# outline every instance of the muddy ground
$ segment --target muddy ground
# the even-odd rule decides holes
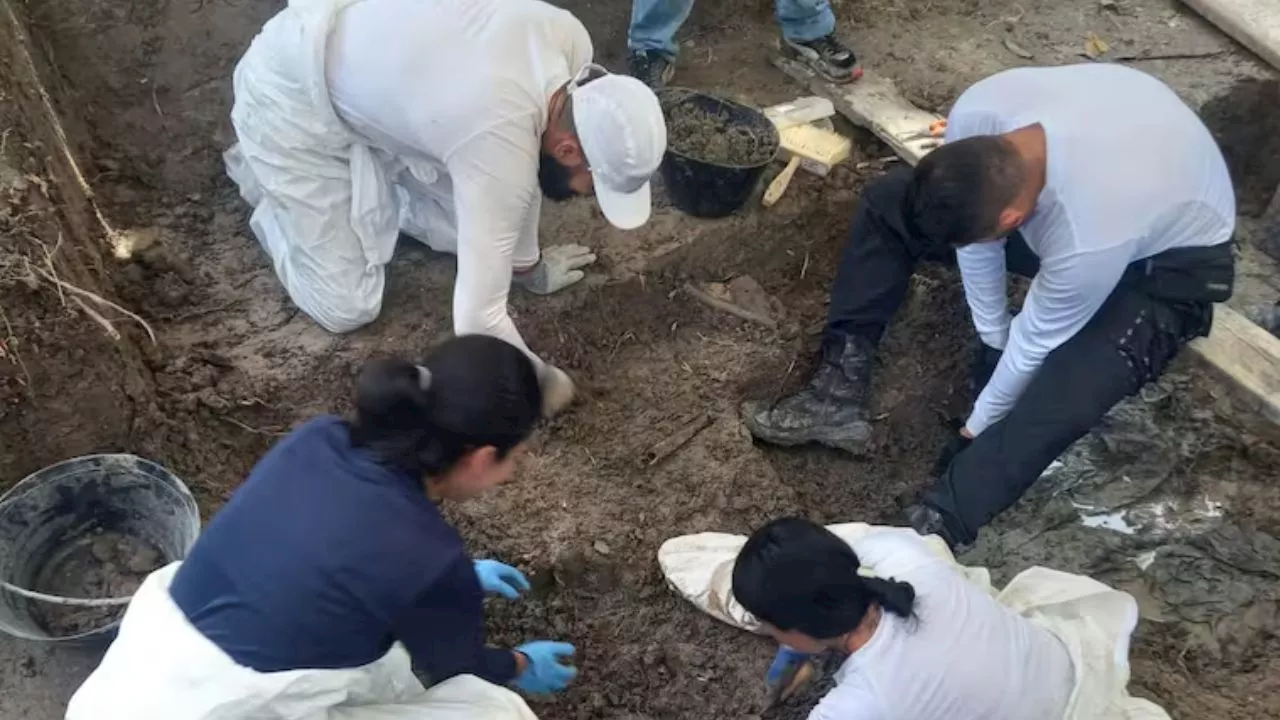
[[[875,433],[865,458],[816,449],[755,448],[735,416],[742,397],[773,397],[800,384],[811,367],[826,294],[859,188],[884,169],[888,149],[858,133],[854,157],[825,181],[801,175],[776,207],[709,223],[662,208],[642,232],[611,230],[588,201],[543,209],[544,243],[577,242],[597,248],[602,260],[582,285],[552,298],[513,295],[515,318],[530,345],[578,379],[582,400],[539,433],[518,481],[489,498],[450,511],[475,551],[521,565],[535,581],[532,599],[492,604],[491,631],[499,643],[554,636],[578,643],[582,673],[571,692],[536,709],[553,718],[755,718],[770,644],[704,618],[665,587],[653,558],[661,541],[702,529],[740,532],[785,513],[826,521],[896,522],[897,499],[922,489],[949,416],[964,412],[969,325],[956,275],[946,268],[924,268],[880,355]],[[70,177],[16,53],[0,56],[4,96],[0,184],[9,202],[0,226],[29,258],[55,257],[67,280],[117,298],[155,329],[157,344],[117,312],[106,316],[124,339],[115,343],[79,304],[22,264],[0,267],[5,314],[0,417],[0,488],[57,459],[93,451],[129,450],[163,462],[186,480],[210,514],[228,497],[260,454],[289,427],[317,413],[345,410],[354,369],[373,354],[418,354],[447,333],[453,261],[407,241],[391,269],[383,315],[372,326],[342,338],[324,333],[291,305],[247,227],[245,208],[221,172],[232,65],[259,26],[281,4],[228,0],[138,0],[126,5],[64,0],[18,7],[38,68],[97,203],[116,228],[142,228],[150,244],[122,263],[104,245],[82,252],[74,240],[101,237],[87,194]],[[973,552],[1002,578],[1036,561],[1098,575],[1138,594],[1145,616],[1133,652],[1135,691],[1160,700],[1176,718],[1270,718],[1280,715],[1277,602],[1280,456],[1273,430],[1186,364],[1087,441]],[[916,103],[941,110],[969,82],[1010,65],[1082,61],[1090,33],[1105,41],[1109,59],[1131,62],[1166,79],[1196,107],[1271,73],[1171,0],[1035,2],[835,0],[842,30],[869,66],[895,78]],[[701,1],[687,27],[678,83],[764,105],[802,92],[765,61],[773,31],[768,4]],[[0,717],[53,718],[93,661],[93,653],[21,645],[0,639]],[[693,301],[683,288],[749,274],[773,297],[774,326],[736,319]],[[627,2],[566,2],[586,22],[603,61],[619,68],[625,42]],[[1084,501],[1125,514],[1134,534],[1082,521]],[[679,450],[651,465],[653,451],[689,425],[707,426]],[[1222,113],[1214,132],[1229,138],[1252,132],[1255,118]],[[1232,165],[1246,194],[1271,170],[1249,162]],[[1265,297],[1273,271],[1258,263],[1252,293]],[[1143,491],[1104,498],[1116,477]],[[802,718],[810,697],[774,716]],[[1229,598],[1200,608],[1206,592]],[[1146,515],[1179,519],[1159,526]]]

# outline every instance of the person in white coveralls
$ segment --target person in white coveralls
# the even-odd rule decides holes
[[[250,224],[295,304],[331,332],[348,332],[370,323],[380,314],[386,270],[401,232],[459,258],[453,302],[454,332],[490,334],[524,349],[536,363],[550,412],[571,400],[573,385],[564,373],[545,364],[528,349],[508,314],[507,299],[512,282],[538,294],[553,293],[580,280],[596,256],[580,245],[566,244],[539,249],[538,226],[542,194],[556,201],[594,193],[605,217],[618,228],[633,229],[647,222],[651,206],[649,181],[666,148],[666,126],[657,97],[637,79],[608,73],[592,62],[593,46],[584,25],[570,13],[539,0],[292,0],[258,35],[235,69],[232,119],[238,141],[226,154],[227,169],[254,210]]]

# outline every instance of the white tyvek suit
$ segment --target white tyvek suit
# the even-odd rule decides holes
[[[167,592],[179,564],[175,563],[151,574],[139,589],[125,613],[117,636],[101,663],[70,700],[65,720],[537,720],[526,704],[516,693],[469,675],[455,677],[428,690],[412,674],[409,654],[398,644],[380,660],[359,668],[261,673],[239,665],[192,626]]]
[[[356,0],[297,0],[267,23],[235,70],[232,118],[239,142],[224,155],[229,175],[240,186],[242,196],[254,207],[250,227],[272,259],[276,273],[297,305],[326,329],[336,332],[350,331],[372,321],[379,314],[385,282],[383,267],[393,254],[399,226],[398,209],[387,174],[387,160],[348,129],[330,104],[324,70],[325,43],[337,12]]]
[[[993,596],[999,603],[1055,635],[1064,645],[1075,669],[1075,682],[1063,720],[1170,720],[1164,710],[1150,701],[1128,695],[1130,639],[1140,616],[1134,597],[1087,577],[1035,566],[1020,573],[1001,590],[993,586],[986,568],[960,566],[944,543],[934,535],[924,540],[935,554],[957,569],[964,579]],[[747,537],[723,533],[706,532],[669,539],[659,548],[658,561],[670,586],[700,609],[725,623],[754,632],[762,632],[758,621],[737,602],[732,593],[733,565]],[[901,533],[916,539],[915,530],[854,523],[827,525],[827,529],[849,544],[872,533]]]
[[[536,180],[541,133],[545,130],[549,96],[592,58],[590,40],[581,24],[567,12],[534,0],[472,0],[426,4],[413,0],[292,0],[288,8],[269,21],[236,67],[232,118],[239,142],[225,154],[228,172],[254,210],[250,223],[294,302],[327,330],[344,333],[370,322],[379,314],[385,285],[384,266],[392,258],[399,230],[459,257],[453,307],[455,332],[493,334],[529,352],[506,311],[512,269],[538,262],[537,228],[541,199]]]

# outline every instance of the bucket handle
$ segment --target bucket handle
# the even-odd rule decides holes
[[[126,605],[131,602],[132,597],[104,598],[75,598],[56,596],[25,589],[2,580],[0,580],[0,588],[13,593],[30,599],[58,605],[85,607],[114,607]]]

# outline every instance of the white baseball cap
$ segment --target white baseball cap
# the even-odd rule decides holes
[[[659,167],[666,149],[667,133],[662,109],[654,92],[640,80],[629,76],[610,74],[598,65],[588,64],[568,87],[572,100],[573,120],[593,181],[599,207],[609,222],[619,229],[630,230],[645,224],[651,215],[651,197],[650,178]]]

